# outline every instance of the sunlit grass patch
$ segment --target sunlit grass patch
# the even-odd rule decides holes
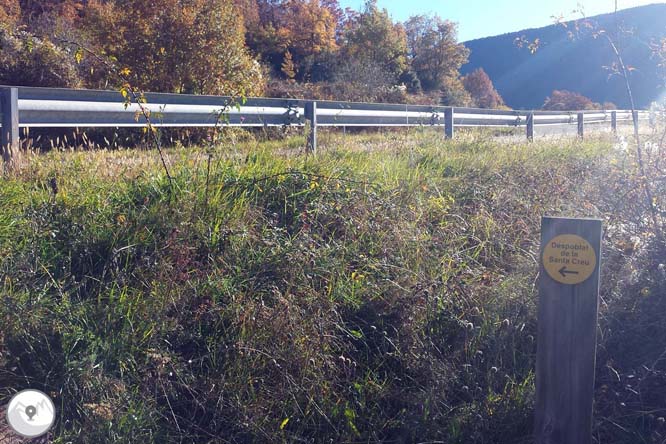
[[[318,154],[305,156],[303,136],[265,143],[248,139],[229,146],[178,148],[164,150],[174,183],[168,181],[155,152],[144,150],[56,152],[29,157],[18,173],[0,178],[0,270],[2,274],[0,317],[4,322],[0,384],[6,387],[37,386],[54,393],[62,414],[55,437],[63,443],[84,431],[99,440],[158,442],[209,441],[222,437],[232,442],[321,441],[416,441],[471,442],[482,436],[489,442],[516,442],[530,435],[534,360],[536,251],[540,216],[590,206],[600,188],[595,182],[613,150],[612,140],[556,140],[536,143],[497,141],[485,134],[463,134],[455,141],[445,141],[440,131],[420,130],[353,135],[322,132]]]

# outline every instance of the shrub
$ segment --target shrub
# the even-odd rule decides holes
[[[80,82],[75,61],[73,55],[58,47],[47,39],[39,38],[25,31],[12,32],[0,28],[0,83],[7,85],[57,87],[80,87]]]
[[[457,76],[449,77],[445,79],[441,89],[440,96],[441,104],[448,106],[473,106],[473,100],[469,92],[465,88],[461,79]]]
[[[602,106],[597,103],[592,102],[592,100],[578,93],[564,90],[554,90],[546,100],[542,108],[545,110],[583,110],[600,109]]]

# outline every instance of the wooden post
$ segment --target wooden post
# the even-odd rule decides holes
[[[6,166],[11,164],[19,151],[19,125],[18,102],[18,88],[0,88],[0,113],[2,113],[2,128],[0,140],[0,150],[3,159]]]
[[[310,131],[307,138],[307,149],[309,152],[316,153],[317,149],[317,105],[316,101],[306,102],[305,109],[305,119],[310,122]]]
[[[541,262],[539,282],[538,331],[536,378],[535,440],[537,444],[592,444],[592,418],[594,383],[601,237],[601,221],[592,219],[568,219],[543,217],[541,232]]]
[[[454,111],[453,107],[449,107],[445,109],[445,135],[446,139],[453,139],[454,135]]]
[[[616,133],[617,131],[617,111],[612,111],[611,114],[611,129],[613,133]]]
[[[577,118],[578,132],[578,136],[581,138],[585,137],[584,136],[584,113],[578,113]]]
[[[533,141],[534,137],[534,113],[529,113],[527,116],[527,120],[526,127],[527,137],[528,141]]]

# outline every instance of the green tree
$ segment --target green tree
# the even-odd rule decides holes
[[[403,25],[393,23],[386,9],[380,10],[377,6],[376,0],[368,0],[362,12],[352,17],[347,23],[343,38],[343,57],[347,60],[352,60],[357,64],[371,63],[379,66],[395,80],[408,69],[407,50],[407,39]]]
[[[430,16],[418,15],[410,18],[405,25],[410,60],[412,67],[418,76],[424,90],[428,91],[441,89],[447,78],[457,75],[458,71],[463,64],[467,62],[469,51],[465,46],[457,42],[457,25],[436,15]]]
[[[444,78],[440,90],[440,101],[442,105],[449,106],[473,106],[473,99],[467,90],[466,90],[460,77],[457,74]]]
[[[0,76],[0,84],[23,86],[65,87],[80,87],[80,82],[74,60],[72,56],[49,40],[40,38],[26,31],[11,32],[0,27]]]

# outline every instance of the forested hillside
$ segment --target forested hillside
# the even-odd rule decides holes
[[[501,106],[503,102],[486,78],[465,82],[470,86],[466,90],[458,68],[467,61],[468,50],[457,41],[457,25],[436,15],[414,15],[404,22],[395,22],[386,10],[378,7],[375,0],[368,0],[360,10],[342,9],[336,0],[91,0],[53,0],[42,2],[23,0],[0,0],[0,84],[118,89],[125,85],[152,91],[249,96],[269,96],[368,101],[484,106]]]
[[[610,75],[615,58],[601,30],[608,32],[627,61],[637,106],[645,107],[661,95],[660,64],[664,58],[653,57],[654,46],[664,55],[663,37],[666,33],[666,4],[656,4],[594,17],[585,22],[571,22],[475,40],[462,44],[457,41],[457,24],[436,15],[415,15],[403,22],[396,21],[373,0],[368,0],[360,10],[342,9],[337,0],[110,0],[52,0],[41,2],[23,0],[0,0],[0,84],[118,89],[127,84],[142,90],[175,92],[454,105],[486,107],[540,108],[555,89],[579,93],[601,104],[609,101],[622,108],[630,106],[622,77]],[[536,52],[529,49],[537,41]]]
[[[666,34],[666,4],[662,3],[619,11],[616,15],[610,14],[592,17],[582,25],[571,22],[536,29],[532,29],[465,42],[465,46],[470,49],[469,62],[462,67],[462,73],[469,73],[481,67],[487,72],[508,106],[515,108],[540,108],[553,90],[568,90],[577,92],[599,103],[612,102],[621,108],[629,106],[623,78],[612,75],[608,68],[616,60],[607,41],[598,31],[604,30],[612,34],[625,58],[625,62],[633,68],[630,74],[631,86],[638,106],[646,107],[663,93],[662,82],[658,74],[659,59],[652,57],[650,45],[655,43]],[[534,43],[538,39],[538,48],[533,54],[526,45],[516,45],[516,39]],[[587,26],[592,23],[593,29]]]

